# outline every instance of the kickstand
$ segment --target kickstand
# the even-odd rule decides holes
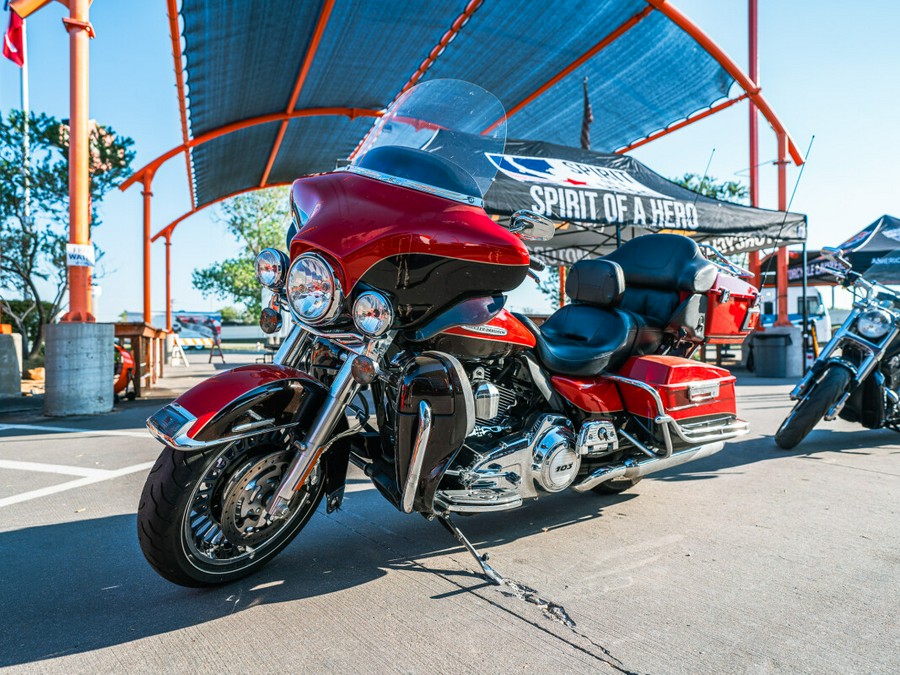
[[[440,522],[466,549],[477,561],[481,568],[486,579],[497,586],[503,585],[504,578],[488,564],[489,554],[479,554],[475,549],[471,543],[450,519],[449,515],[436,516]]]

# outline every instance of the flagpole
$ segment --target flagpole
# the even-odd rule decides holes
[[[24,183],[24,215],[26,222],[30,221],[30,153],[29,116],[30,110],[28,69],[26,21],[22,20],[22,48],[23,64],[20,70],[20,84],[21,106],[23,114],[23,161]]]

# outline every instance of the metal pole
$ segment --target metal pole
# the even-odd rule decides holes
[[[617,248],[621,246],[622,242],[621,241],[621,226],[617,222],[616,227],[616,246]]]
[[[171,232],[167,232],[165,236],[165,252],[166,274],[166,314],[165,318],[166,324],[166,330],[172,334],[172,312],[171,289]]]
[[[23,114],[23,156],[24,188],[24,216],[26,221],[30,221],[30,141],[29,118],[30,111],[29,90],[29,77],[28,73],[29,61],[27,54],[27,36],[26,27],[27,21],[22,20],[22,46],[23,64],[20,70],[20,85],[21,107]]]
[[[758,114],[756,105],[751,98],[749,104],[749,158],[750,162],[749,189],[750,203],[752,207],[759,207]],[[757,44],[757,27],[758,21],[757,0],[748,0],[748,33],[749,55],[749,78],[759,88],[759,64]],[[759,251],[751,251],[748,257],[748,268],[754,275],[756,287],[761,287],[760,260]]]
[[[782,246],[777,249],[777,318],[774,326],[791,326],[788,316],[788,282],[787,278],[788,252],[786,247]],[[781,132],[776,133],[778,152],[777,168],[778,172],[778,211],[785,211],[787,207],[787,177],[786,172],[787,162],[787,136]]]
[[[70,222],[69,243],[79,245],[90,245],[90,191],[89,156],[89,40],[93,35],[93,30],[89,22],[89,10],[90,0],[68,0],[70,16],[62,20],[70,37],[70,104],[69,137],[69,214]],[[69,311],[61,320],[71,322],[92,322],[96,320],[91,312],[91,268],[84,266],[68,266],[69,294]]]
[[[558,269],[559,269],[559,307],[563,307],[565,304],[566,269],[565,265],[561,265]]]
[[[807,294],[808,285],[807,266],[807,243],[804,239],[802,246],[802,299],[803,297],[802,306],[803,328],[802,336],[803,340],[803,374],[805,375],[807,371],[807,361],[806,356],[810,347],[809,342],[810,337],[809,328],[809,318]]]
[[[153,172],[148,171],[143,174],[143,188],[142,192],[143,200],[143,321],[147,324],[151,324],[151,205]]]

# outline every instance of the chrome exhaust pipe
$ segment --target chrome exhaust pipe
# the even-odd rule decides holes
[[[725,443],[721,441],[688,448],[674,453],[668,457],[655,459],[651,458],[640,461],[632,459],[625,460],[620,466],[602,467],[597,469],[589,475],[580,483],[573,485],[573,489],[579,492],[585,492],[604,482],[619,479],[632,479],[641,477],[695,460],[710,456],[723,449]]]

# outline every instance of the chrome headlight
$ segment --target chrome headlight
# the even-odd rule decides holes
[[[284,286],[285,276],[289,262],[288,256],[282,251],[272,248],[265,248],[258,255],[255,262],[255,269],[257,278],[260,283],[271,290],[276,291],[280,290]]]
[[[878,339],[887,334],[893,323],[892,316],[886,310],[872,308],[862,312],[857,320],[856,327],[857,331],[864,337],[871,339]]]
[[[286,295],[290,307],[300,321],[312,324],[325,323],[334,318],[340,307],[342,296],[340,285],[331,267],[320,256],[313,254],[304,254],[295,259],[288,272],[286,286]]]
[[[360,294],[353,305],[352,316],[355,325],[363,334],[373,337],[381,336],[393,323],[394,314],[390,302],[380,293],[369,291]]]

